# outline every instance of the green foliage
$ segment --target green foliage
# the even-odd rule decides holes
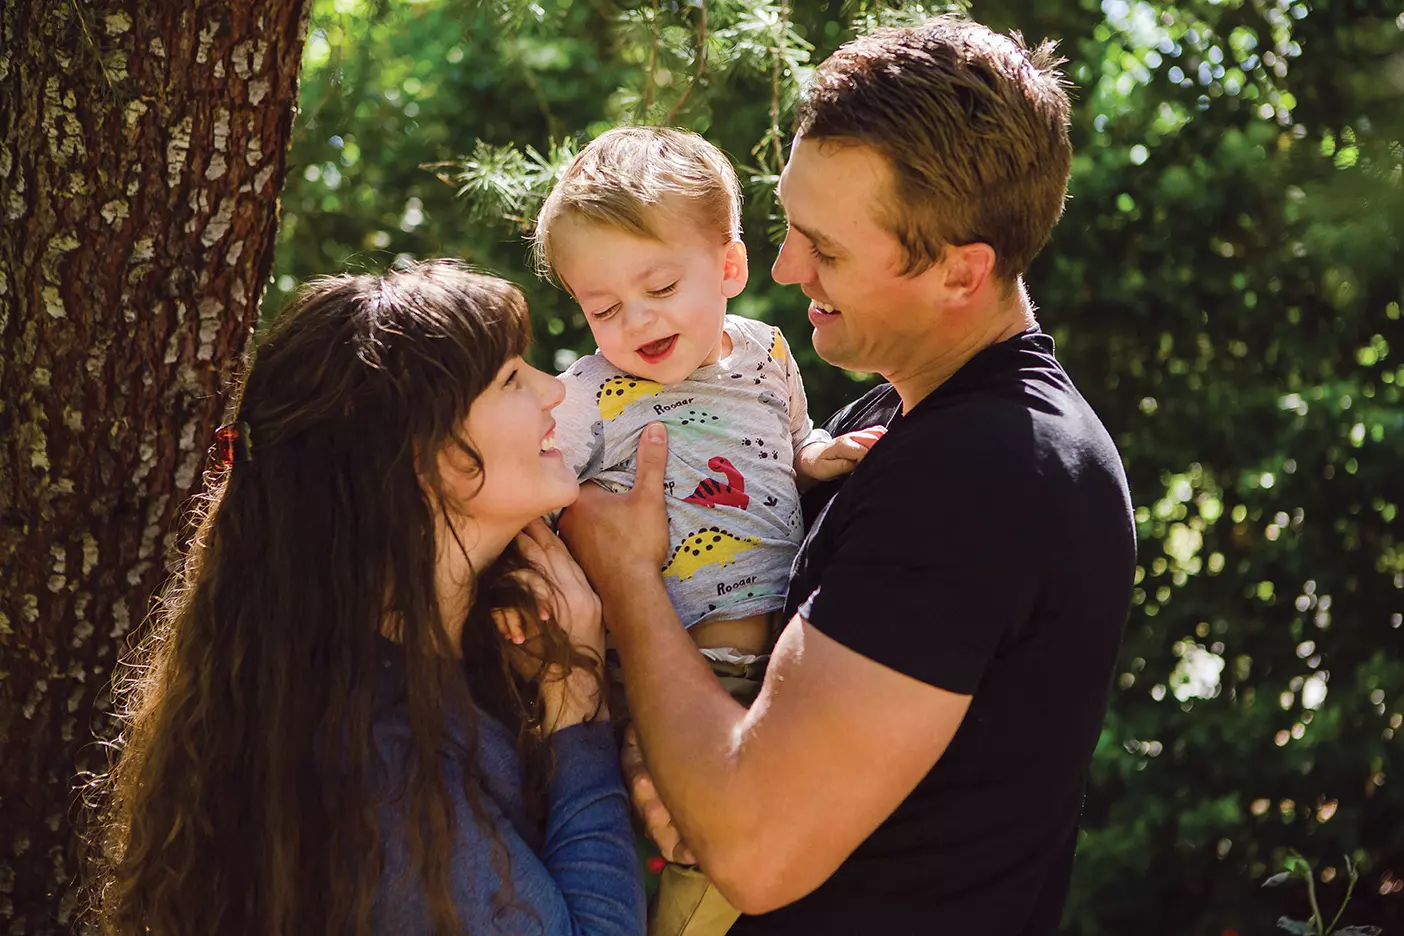
[[[1297,920],[1286,917],[1279,918],[1276,925],[1279,929],[1302,936],[1379,936],[1381,929],[1375,926],[1349,926],[1336,928],[1351,900],[1359,875],[1354,863],[1348,855],[1343,857],[1348,880],[1347,890],[1336,912],[1329,922],[1323,914],[1317,898],[1315,884],[1315,870],[1310,863],[1295,852],[1290,852],[1284,862],[1287,870],[1273,875],[1263,882],[1263,887],[1278,887],[1293,881],[1301,881],[1305,885],[1311,912],[1310,918],[1306,920]]]
[[[1359,875],[1351,916],[1394,931],[1404,922],[1404,542],[1401,538],[1404,352],[1400,250],[1404,208],[1404,17],[1394,0],[1047,0],[976,0],[971,13],[994,27],[1060,39],[1075,92],[1073,197],[1028,281],[1066,365],[1119,442],[1131,481],[1141,546],[1135,600],[1108,718],[1094,758],[1065,931],[1074,935],[1270,933],[1275,917],[1316,919],[1305,887],[1260,891],[1253,882],[1284,865],[1333,905]],[[795,93],[811,67],[858,30],[922,13],[915,4],[864,2],[512,2],[319,0],[313,17],[271,310],[307,275],[384,266],[400,256],[458,256],[509,276],[526,287],[537,326],[537,362],[558,368],[592,347],[582,316],[565,295],[530,274],[523,237],[538,198],[575,147],[617,122],[664,122],[703,131],[735,159],[746,183],[745,229],[755,276],[732,310],[775,322],[791,335],[817,415],[857,395],[862,379],[823,366],[808,347],[803,298],[764,276],[780,228],[772,195]]]

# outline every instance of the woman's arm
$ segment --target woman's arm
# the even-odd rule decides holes
[[[630,819],[630,806],[620,773],[617,750],[609,724],[594,721],[558,731],[551,738],[557,766],[548,791],[549,809],[541,860],[568,905],[572,934],[643,933],[645,908],[643,886]]]
[[[476,778],[472,782],[481,816],[475,812],[464,783],[465,755],[440,758],[444,787],[455,820],[449,854],[428,857],[430,862],[447,862],[448,892],[464,932],[539,933],[548,936],[641,936],[645,926],[644,893],[615,746],[607,723],[583,723],[556,732],[551,740],[556,766],[547,794],[545,838],[537,847],[526,817],[514,741],[507,730],[480,712]],[[423,870],[412,866],[404,825],[411,798],[400,795],[379,810],[384,857],[381,891],[375,905],[373,931],[379,933],[429,933],[434,931],[423,884]],[[377,727],[378,742],[387,764],[407,764],[408,725],[398,721]],[[403,789],[392,776],[387,789]]]

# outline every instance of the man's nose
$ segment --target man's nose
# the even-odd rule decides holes
[[[771,270],[772,277],[776,283],[784,285],[800,284],[807,281],[808,273],[805,269],[802,258],[798,256],[799,252],[794,245],[792,236],[787,234]]]

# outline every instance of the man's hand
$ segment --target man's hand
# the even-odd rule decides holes
[[[683,841],[670,813],[662,801],[645,764],[636,729],[632,725],[626,730],[620,756],[621,769],[632,800],[635,811],[644,825],[646,832],[655,843],[666,860],[683,864],[696,864],[696,859]]]
[[[626,594],[631,582],[641,575],[657,577],[668,558],[668,521],[664,493],[664,484],[667,459],[667,433],[662,423],[653,423],[642,432],[637,452],[635,484],[631,491],[622,495],[612,494],[593,484],[584,485],[576,502],[563,513],[559,525],[562,538],[600,596],[608,604],[611,598]]]
[[[816,443],[803,447],[795,458],[795,469],[802,488],[818,482],[830,480],[852,472],[871,448],[887,431],[885,426],[875,426],[842,435],[826,443]]]

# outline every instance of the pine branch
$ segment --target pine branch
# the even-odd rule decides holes
[[[646,123],[648,119],[648,112],[651,106],[656,83],[655,73],[660,41],[658,25],[659,8],[658,0],[653,0],[650,21],[650,49],[643,95],[641,101],[639,120]]]
[[[789,6],[788,0],[780,0],[780,17],[776,32],[776,47],[772,50],[774,54],[771,72],[772,95],[770,110],[770,123],[769,134],[774,149],[776,173],[780,170],[784,163],[783,149],[780,142],[779,114],[780,110],[780,67],[782,62],[786,61],[786,41],[788,30]]]
[[[705,74],[706,70],[707,15],[706,0],[699,0],[699,12],[700,18],[696,48],[696,68],[693,77],[681,95],[671,108],[663,121],[663,125],[671,125],[696,86],[700,83]]]

